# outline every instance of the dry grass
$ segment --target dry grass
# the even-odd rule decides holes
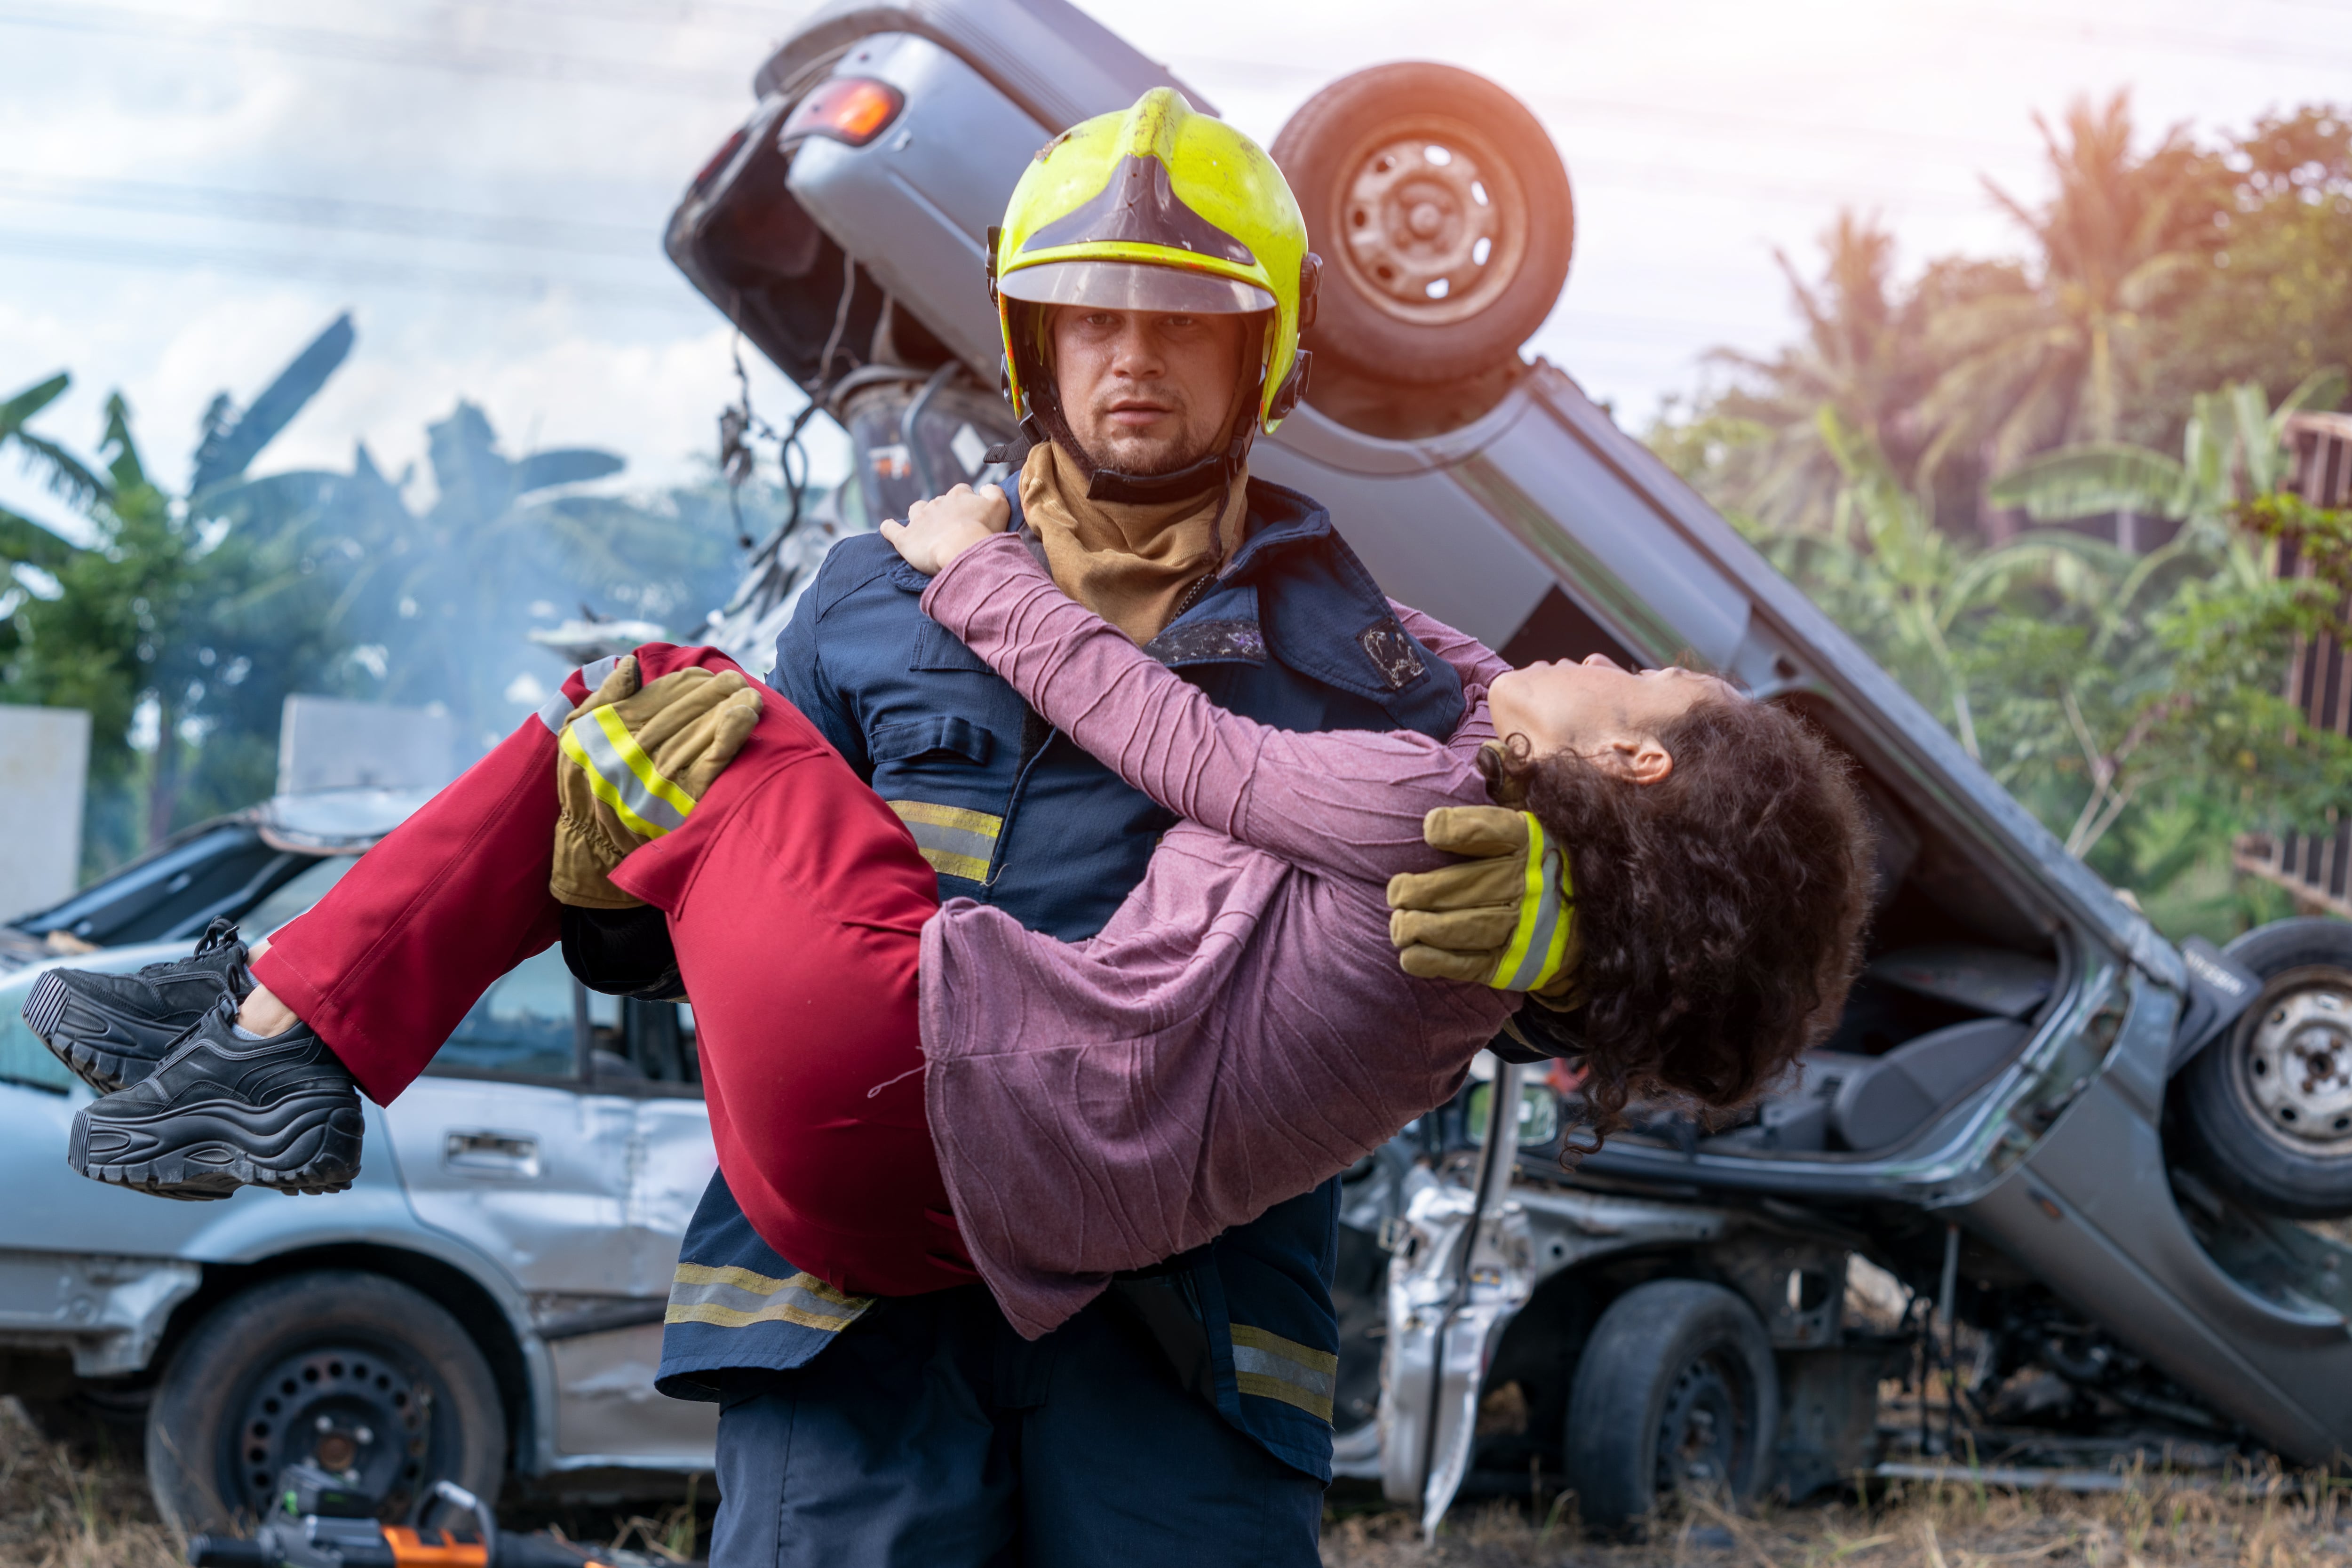
[[[2352,1513],[2343,1484],[2307,1490],[2287,1477],[2218,1491],[2210,1479],[2146,1475],[2124,1493],[2081,1497],[1944,1484],[1900,1484],[1866,1506],[1846,1500],[1736,1516],[1701,1503],[1661,1521],[1647,1545],[1610,1545],[1583,1541],[1568,1499],[1535,1513],[1521,1506],[1492,1503],[1458,1509],[1433,1544],[1423,1544],[1407,1516],[1391,1510],[1339,1515],[1326,1525],[1323,1558],[1333,1568],[2352,1568]],[[166,1568],[181,1561],[176,1545],[156,1518],[136,1465],[45,1442],[11,1400],[0,1400],[0,1568]],[[692,1541],[692,1502],[625,1530],[638,1551],[666,1556]]]
[[[177,1544],[158,1520],[137,1467],[102,1454],[76,1454],[65,1445],[47,1443],[11,1399],[0,1400],[0,1563],[9,1568],[167,1568],[183,1561]]]
[[[1341,1520],[1327,1526],[1323,1555],[1327,1568],[1520,1568],[1560,1564],[1609,1568],[1975,1568],[2054,1564],[2071,1568],[2345,1568],[2352,1563],[2352,1518],[2340,1482],[2308,1494],[2294,1479],[2275,1477],[2242,1489],[2214,1489],[2210,1479],[2147,1475],[2120,1493],[2084,1496],[1987,1489],[1955,1483],[1899,1485],[1864,1507],[1853,1500],[1763,1510],[1745,1518],[1700,1503],[1660,1522],[1648,1544],[1610,1546],[1582,1541],[1569,1519],[1534,1520],[1526,1509],[1502,1503],[1457,1512],[1433,1544],[1423,1544],[1405,1515],[1381,1512]]]

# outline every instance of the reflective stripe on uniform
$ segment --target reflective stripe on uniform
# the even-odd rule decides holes
[[[1233,1324],[1230,1331],[1239,1393],[1280,1401],[1328,1422],[1332,1419],[1338,1357],[1248,1325]]]
[[[977,811],[909,800],[891,800],[886,803],[906,822],[923,858],[940,873],[975,881],[986,882],[1003,818]]]
[[[736,1329],[764,1322],[784,1322],[835,1333],[850,1325],[872,1304],[873,1298],[850,1296],[803,1271],[782,1280],[735,1267],[714,1267],[680,1262],[677,1268],[665,1319],[667,1323],[700,1323]]]
[[[1569,891],[1566,862],[1559,848],[1549,842],[1539,821],[1530,813],[1522,813],[1528,832],[1528,855],[1519,919],[1488,983],[1492,988],[1522,991],[1534,990],[1557,975],[1566,957],[1572,910],[1566,899]]]
[[[551,733],[561,736],[565,723],[576,704],[560,689],[538,710],[537,716]],[[618,665],[623,656],[608,656],[583,667],[577,672],[587,690],[593,695]]]
[[[642,838],[656,838],[682,826],[695,803],[692,797],[661,774],[610,705],[583,715],[567,726],[560,742],[562,752],[587,773],[593,793],[617,814],[625,826]]]

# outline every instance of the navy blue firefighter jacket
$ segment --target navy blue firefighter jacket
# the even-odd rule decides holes
[[[926,579],[872,535],[849,538],[831,552],[781,639],[772,684],[800,708],[907,823],[939,877],[941,898],[965,896],[1000,906],[1032,929],[1068,941],[1096,934],[1142,876],[1157,839],[1176,819],[1042,721],[987,665],[919,608]],[[1374,581],[1310,498],[1253,479],[1243,543],[1218,580],[1147,647],[1230,710],[1287,730],[1409,729],[1444,738],[1458,724],[1464,704],[1457,674],[1401,627]],[[1336,1264],[1339,1184],[1335,1179],[1175,1261],[1190,1307],[1205,1328],[1210,1366],[1195,1383],[1225,1417],[1289,1465],[1328,1480],[1339,1332],[1328,1285]],[[659,1386],[678,1396],[717,1398],[730,1373],[778,1371],[805,1363],[866,1308],[786,1262],[761,1241],[716,1175],[685,1237],[666,1331]]]

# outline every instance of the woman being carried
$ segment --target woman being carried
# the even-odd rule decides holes
[[[1145,878],[1097,937],[1065,944],[970,900],[938,904],[934,875],[900,822],[787,703],[768,703],[726,770],[669,797],[692,809],[658,836],[632,784],[615,700],[680,669],[733,669],[711,652],[653,647],[569,717],[562,750],[599,780],[602,809],[572,811],[541,843],[633,830],[610,860],[611,905],[637,899],[663,911],[696,1021],[720,1166],[753,1226],[782,1257],[848,1293],[904,1295],[984,1278],[1015,1327],[1034,1337],[1076,1312],[1115,1273],[1171,1258],[1333,1176],[1452,1094],[1522,998],[1486,983],[1427,979],[1426,916],[1389,915],[1388,885],[1446,863],[1423,839],[1445,808],[1521,802],[1538,833],[1564,848],[1571,922],[1497,982],[1549,979],[1587,1065],[1593,1131],[1606,1134],[1633,1096],[1669,1095],[1718,1109],[1748,1100],[1832,1021],[1843,999],[1869,888],[1867,834],[1843,765],[1796,718],[1687,669],[1627,672],[1603,660],[1511,669],[1477,644],[1407,611],[1407,629],[1462,671],[1468,717],[1446,742],[1412,732],[1286,732],[1233,715],[1060,591],[1006,522],[1003,497],[959,489],[884,531],[930,583],[922,608],[1008,679],[1043,718],[1183,820],[1160,840]],[[456,1022],[401,1013],[417,963],[464,969],[463,1003],[554,934],[541,850],[535,901],[511,868],[488,881],[482,844],[552,820],[542,739],[520,732],[403,829],[446,845],[452,885],[394,903],[359,868],[259,957],[241,1041],[224,1011],[178,1049],[253,1050],[317,1030],[366,1085],[372,1063]],[[87,1173],[183,1196],[229,1188],[194,1148],[154,1152],[171,1099],[169,1058],[144,1082],[100,1102],[76,1149]],[[331,1184],[315,1162],[269,1184]],[[467,952],[444,951],[463,920]]]

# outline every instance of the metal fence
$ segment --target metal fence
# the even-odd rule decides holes
[[[2306,830],[2245,837],[2236,847],[2238,867],[2286,888],[2307,912],[2328,912],[2352,920],[2352,812],[2340,807]],[[2294,458],[2293,488],[2309,503],[2333,509],[2352,505],[2352,414],[2298,415],[2288,425]],[[2289,661],[2284,691],[2315,727],[2352,735],[2352,662],[2341,639],[2325,635],[2299,642]],[[2310,567],[2290,542],[2280,547],[2276,568],[2281,575],[2308,575]],[[2347,601],[2341,618],[2352,619],[2352,601]]]

